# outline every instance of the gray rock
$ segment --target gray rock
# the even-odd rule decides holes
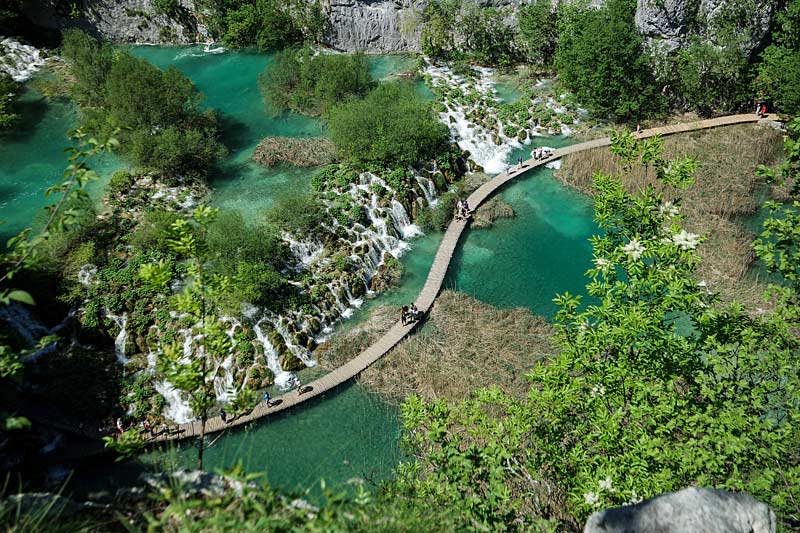
[[[767,505],[756,500],[748,494],[734,493],[712,489],[701,489],[690,487],[677,492],[664,494],[637,504],[613,508],[593,514],[586,523],[583,533],[681,533],[685,532],[702,533],[774,533],[776,529],[776,515]]]
[[[635,21],[637,28],[650,46],[664,52],[671,52],[685,45],[689,37],[695,34],[714,43],[722,20],[726,19],[731,9],[742,9],[740,4],[733,0],[654,0],[638,0]],[[737,13],[734,18],[741,22],[736,29],[736,34],[744,38],[742,44],[745,53],[750,54],[760,50],[768,36],[770,24],[777,10],[777,3],[772,0],[754,0],[752,10]]]
[[[181,7],[175,17],[157,14],[152,0],[83,0],[77,17],[72,16],[63,6],[71,4],[57,0],[44,0],[39,2],[25,2],[25,13],[32,22],[43,27],[54,29],[80,28],[98,38],[114,42],[147,43],[160,43],[165,42],[185,44],[205,41],[208,37],[208,31],[198,19],[193,0],[181,0]]]

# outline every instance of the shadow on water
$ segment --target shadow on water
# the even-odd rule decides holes
[[[251,147],[253,139],[253,130],[252,126],[242,121],[225,114],[220,114],[220,129],[223,141],[232,154]]]
[[[40,96],[35,98],[28,97],[19,99],[14,106],[14,112],[20,116],[19,121],[11,129],[0,134],[0,143],[12,142],[15,143],[23,143],[28,141],[35,136],[37,129],[50,108],[45,98]],[[65,139],[65,146],[68,141]]]

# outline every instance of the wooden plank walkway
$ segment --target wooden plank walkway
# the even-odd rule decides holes
[[[327,392],[355,377],[393,348],[413,329],[414,325],[404,326],[398,321],[376,342],[350,361],[303,387],[311,387],[310,391],[302,394],[296,389],[272,400],[275,405],[267,407],[266,402],[260,402],[250,414],[225,423],[218,416],[207,420],[205,433],[212,433],[251,422],[295,406]],[[441,289],[453,255],[468,222],[454,220],[449,226],[442,240],[424,286],[415,302],[419,310],[427,315]],[[468,199],[470,208],[474,210],[508,182],[531,170],[571,154],[611,144],[610,138],[606,137],[555,150],[547,159],[538,160],[530,159],[506,173],[497,175],[471,194]],[[741,114],[644,130],[638,134],[639,138],[673,134],[730,125],[757,122],[755,114]],[[180,425],[172,432],[152,438],[151,442],[183,439],[199,435],[202,431],[200,421]]]

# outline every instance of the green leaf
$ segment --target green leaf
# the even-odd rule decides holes
[[[13,290],[6,296],[11,300],[30,305],[35,305],[35,301],[33,299],[30,294],[25,291],[19,290]]]

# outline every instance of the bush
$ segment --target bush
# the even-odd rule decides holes
[[[268,306],[274,311],[280,311],[286,304],[294,288],[270,265],[240,261],[236,263],[235,272],[232,278],[232,301],[238,304],[245,302],[260,306]]]
[[[130,237],[130,244],[140,251],[155,250],[165,252],[169,250],[168,241],[171,237],[171,225],[180,217],[177,213],[169,211],[162,211],[147,211],[138,225],[135,231]]]
[[[708,115],[715,111],[728,112],[738,109],[749,100],[750,77],[747,59],[736,42],[730,42],[721,47],[696,37],[688,47],[679,51],[674,59],[675,73],[673,77],[682,107],[695,109],[702,115]]]
[[[333,108],[329,114],[329,125],[331,137],[340,155],[359,165],[376,164],[389,167],[413,165],[426,158],[432,157],[448,141],[448,129],[434,118],[430,104],[422,100],[411,85],[399,83],[381,84],[362,100],[352,101]]]
[[[271,51],[307,41],[317,42],[324,31],[325,18],[319,1],[308,2],[301,0],[250,0],[243,2],[222,1],[213,6],[211,25],[221,37],[226,45],[236,47],[256,46],[262,51]]]
[[[288,49],[276,54],[274,65],[268,67],[259,78],[259,85],[268,108],[278,112],[290,110],[311,114],[319,114],[324,112],[331,106],[351,97],[360,97],[366,94],[374,85],[370,75],[368,62],[362,53],[352,55],[338,54],[315,54],[309,47],[301,50]]]
[[[279,196],[274,206],[267,215],[267,221],[276,227],[280,228],[300,237],[313,234],[324,214],[323,206],[309,194],[290,194]]]
[[[174,67],[162,71],[144,60],[136,58],[127,52],[118,52],[112,57],[113,51],[82,32],[71,30],[65,33],[63,54],[69,59],[78,82],[72,92],[78,104],[84,107],[84,125],[100,136],[108,136],[113,126],[121,129],[115,134],[121,142],[121,151],[132,158],[137,164],[171,175],[204,176],[227,151],[219,141],[218,120],[213,111],[203,111],[200,107],[201,97],[190,80]]]
[[[604,8],[584,10],[578,13],[570,12],[569,25],[560,32],[555,58],[555,63],[559,78],[597,116],[607,116],[620,120],[630,120],[662,113],[665,109],[666,104],[657,87],[646,56],[642,53],[642,38],[638,35],[634,22],[635,0],[610,0]]]
[[[169,16],[176,15],[180,7],[180,0],[153,0],[153,4],[156,12],[162,14]]]
[[[276,268],[280,268],[288,253],[285,245],[273,229],[253,221],[246,221],[239,211],[221,211],[213,222],[209,225],[207,237],[208,255],[214,259],[219,259],[224,266],[233,258],[246,262],[271,265]],[[231,273],[229,268],[223,268],[226,272]]]
[[[17,122],[19,117],[14,111],[14,104],[21,90],[21,84],[16,83],[11,77],[4,72],[0,72],[0,130],[8,128]]]
[[[469,4],[463,15],[459,26],[462,30],[463,47],[473,61],[486,65],[505,67],[510,67],[518,57],[514,42],[515,35],[513,29],[506,24],[503,13],[496,8],[490,7],[481,8],[474,4]]]
[[[111,197],[118,197],[119,195],[127,193],[134,182],[134,179],[130,172],[123,170],[113,172],[108,185],[108,195]]]
[[[89,107],[101,106],[105,104],[106,79],[113,63],[114,52],[111,46],[101,43],[81,30],[70,29],[63,32],[63,37],[61,55],[69,62],[71,74],[75,77],[76,83],[71,90],[71,95],[79,105]]]

